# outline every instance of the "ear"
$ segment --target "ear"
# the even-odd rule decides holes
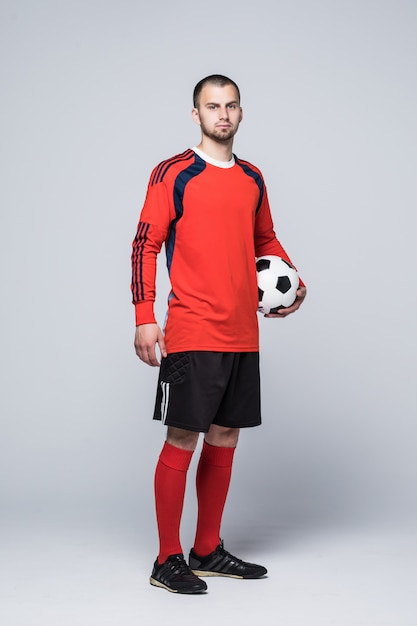
[[[240,117],[239,122],[241,122],[243,118],[243,110],[241,106],[240,109]]]
[[[197,125],[201,125],[200,120],[198,109],[194,107],[192,110],[192,116],[193,120]]]

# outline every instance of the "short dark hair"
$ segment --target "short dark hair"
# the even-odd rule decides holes
[[[228,85],[232,85],[236,90],[238,98],[240,104],[240,92],[239,88],[235,82],[231,79],[223,75],[217,74],[213,74],[202,79],[198,82],[194,89],[193,96],[193,104],[195,108],[198,108],[201,92],[203,88],[206,84],[210,84],[215,85],[221,87]]]

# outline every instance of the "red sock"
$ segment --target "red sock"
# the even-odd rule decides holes
[[[171,554],[183,553],[180,541],[180,523],[182,514],[186,482],[186,476],[193,452],[178,448],[165,442],[158,461],[155,473],[155,490],[156,512],[160,545],[158,561],[161,565]]]
[[[203,447],[197,471],[196,481],[198,505],[198,518],[194,549],[198,555],[205,556],[214,551],[220,542],[220,526],[231,477],[233,458],[235,448],[230,448],[213,446],[204,442]]]

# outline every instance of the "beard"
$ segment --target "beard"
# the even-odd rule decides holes
[[[204,124],[200,119],[200,123],[202,134],[211,139],[219,143],[226,142],[233,138],[237,131],[239,127],[232,127],[232,126],[227,129],[219,129],[215,128],[212,130],[208,130]]]

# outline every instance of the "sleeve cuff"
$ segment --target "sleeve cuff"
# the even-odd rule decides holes
[[[135,303],[135,312],[136,326],[149,323],[156,323],[154,312],[154,303],[151,301],[144,301],[139,303]]]

